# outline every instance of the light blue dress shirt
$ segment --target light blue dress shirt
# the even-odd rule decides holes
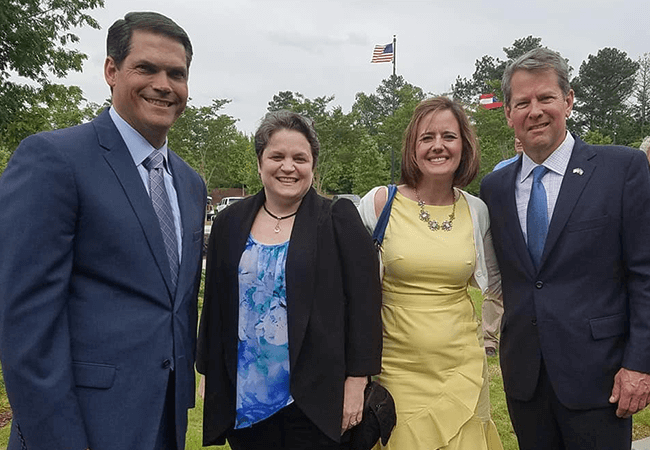
[[[519,154],[515,156],[505,160],[501,161],[494,166],[493,171],[495,171],[507,166],[508,165],[515,162],[519,156]]]
[[[109,111],[110,116],[127,146],[147,191],[149,194],[149,173],[142,163],[155,149],[146,139],[129,124],[111,107]],[[167,140],[160,149],[164,157],[164,167],[165,165],[164,177],[165,187],[167,191],[171,206],[178,245],[179,265],[182,259],[182,232],[180,212],[177,193],[174,187],[173,177],[170,170],[168,156]]]

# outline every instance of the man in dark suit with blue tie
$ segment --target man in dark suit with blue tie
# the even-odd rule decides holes
[[[480,195],[489,207],[494,245],[502,276],[504,303],[500,357],[508,408],[521,450],[540,449],[622,449],[631,447],[631,415],[647,406],[650,389],[650,245],[646,224],[650,223],[650,170],[642,152],[624,147],[588,145],[566,130],[566,121],[572,110],[574,94],[569,85],[567,62],[557,53],[547,49],[535,49],[513,62],[505,71],[502,84],[507,120],[524,146],[524,155],[516,162],[483,178]]]
[[[166,133],[185,108],[188,95],[188,72],[193,51],[187,33],[169,18],[156,13],[130,13],[109,28],[104,76],[112,91],[112,106],[91,122],[78,127],[33,135],[22,142],[0,180],[0,355],[13,418],[9,449],[123,450],[184,449],[188,410],[194,403],[194,359],[206,189],[201,177],[167,147]]]

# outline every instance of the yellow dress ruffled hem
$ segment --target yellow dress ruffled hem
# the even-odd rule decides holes
[[[481,341],[480,328],[467,288],[475,263],[472,222],[468,207],[462,198],[458,203],[453,231],[434,233],[418,219],[419,207],[415,201],[396,195],[384,243],[383,259],[386,269],[383,284],[382,318],[384,325],[384,352],[379,380],[394,396],[397,413],[397,424],[387,445],[375,448],[387,450],[502,450],[500,439],[490,416],[487,363]],[[448,208],[428,208],[432,217],[441,220],[449,214]]]

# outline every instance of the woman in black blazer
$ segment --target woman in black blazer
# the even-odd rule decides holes
[[[361,421],[364,389],[368,375],[379,374],[381,362],[381,297],[378,262],[372,243],[352,202],[343,199],[335,202],[317,195],[311,186],[320,146],[311,120],[286,110],[268,113],[255,135],[258,169],[264,188],[256,195],[229,206],[218,215],[213,225],[208,247],[205,297],[199,334],[197,367],[206,377],[203,445],[222,445],[227,437],[232,449],[338,449],[341,434]]]

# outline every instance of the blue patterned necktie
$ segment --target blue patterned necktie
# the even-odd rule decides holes
[[[546,192],[541,180],[548,171],[546,167],[539,165],[533,171],[533,179],[530,196],[527,209],[527,235],[529,252],[536,268],[538,268],[541,259],[548,230],[548,210]]]
[[[153,206],[159,221],[170,266],[172,282],[175,290],[177,284],[179,260],[176,232],[172,211],[167,191],[165,187],[163,174],[164,170],[163,165],[164,158],[162,153],[158,150],[154,150],[142,163],[149,173],[149,178],[150,194]]]

